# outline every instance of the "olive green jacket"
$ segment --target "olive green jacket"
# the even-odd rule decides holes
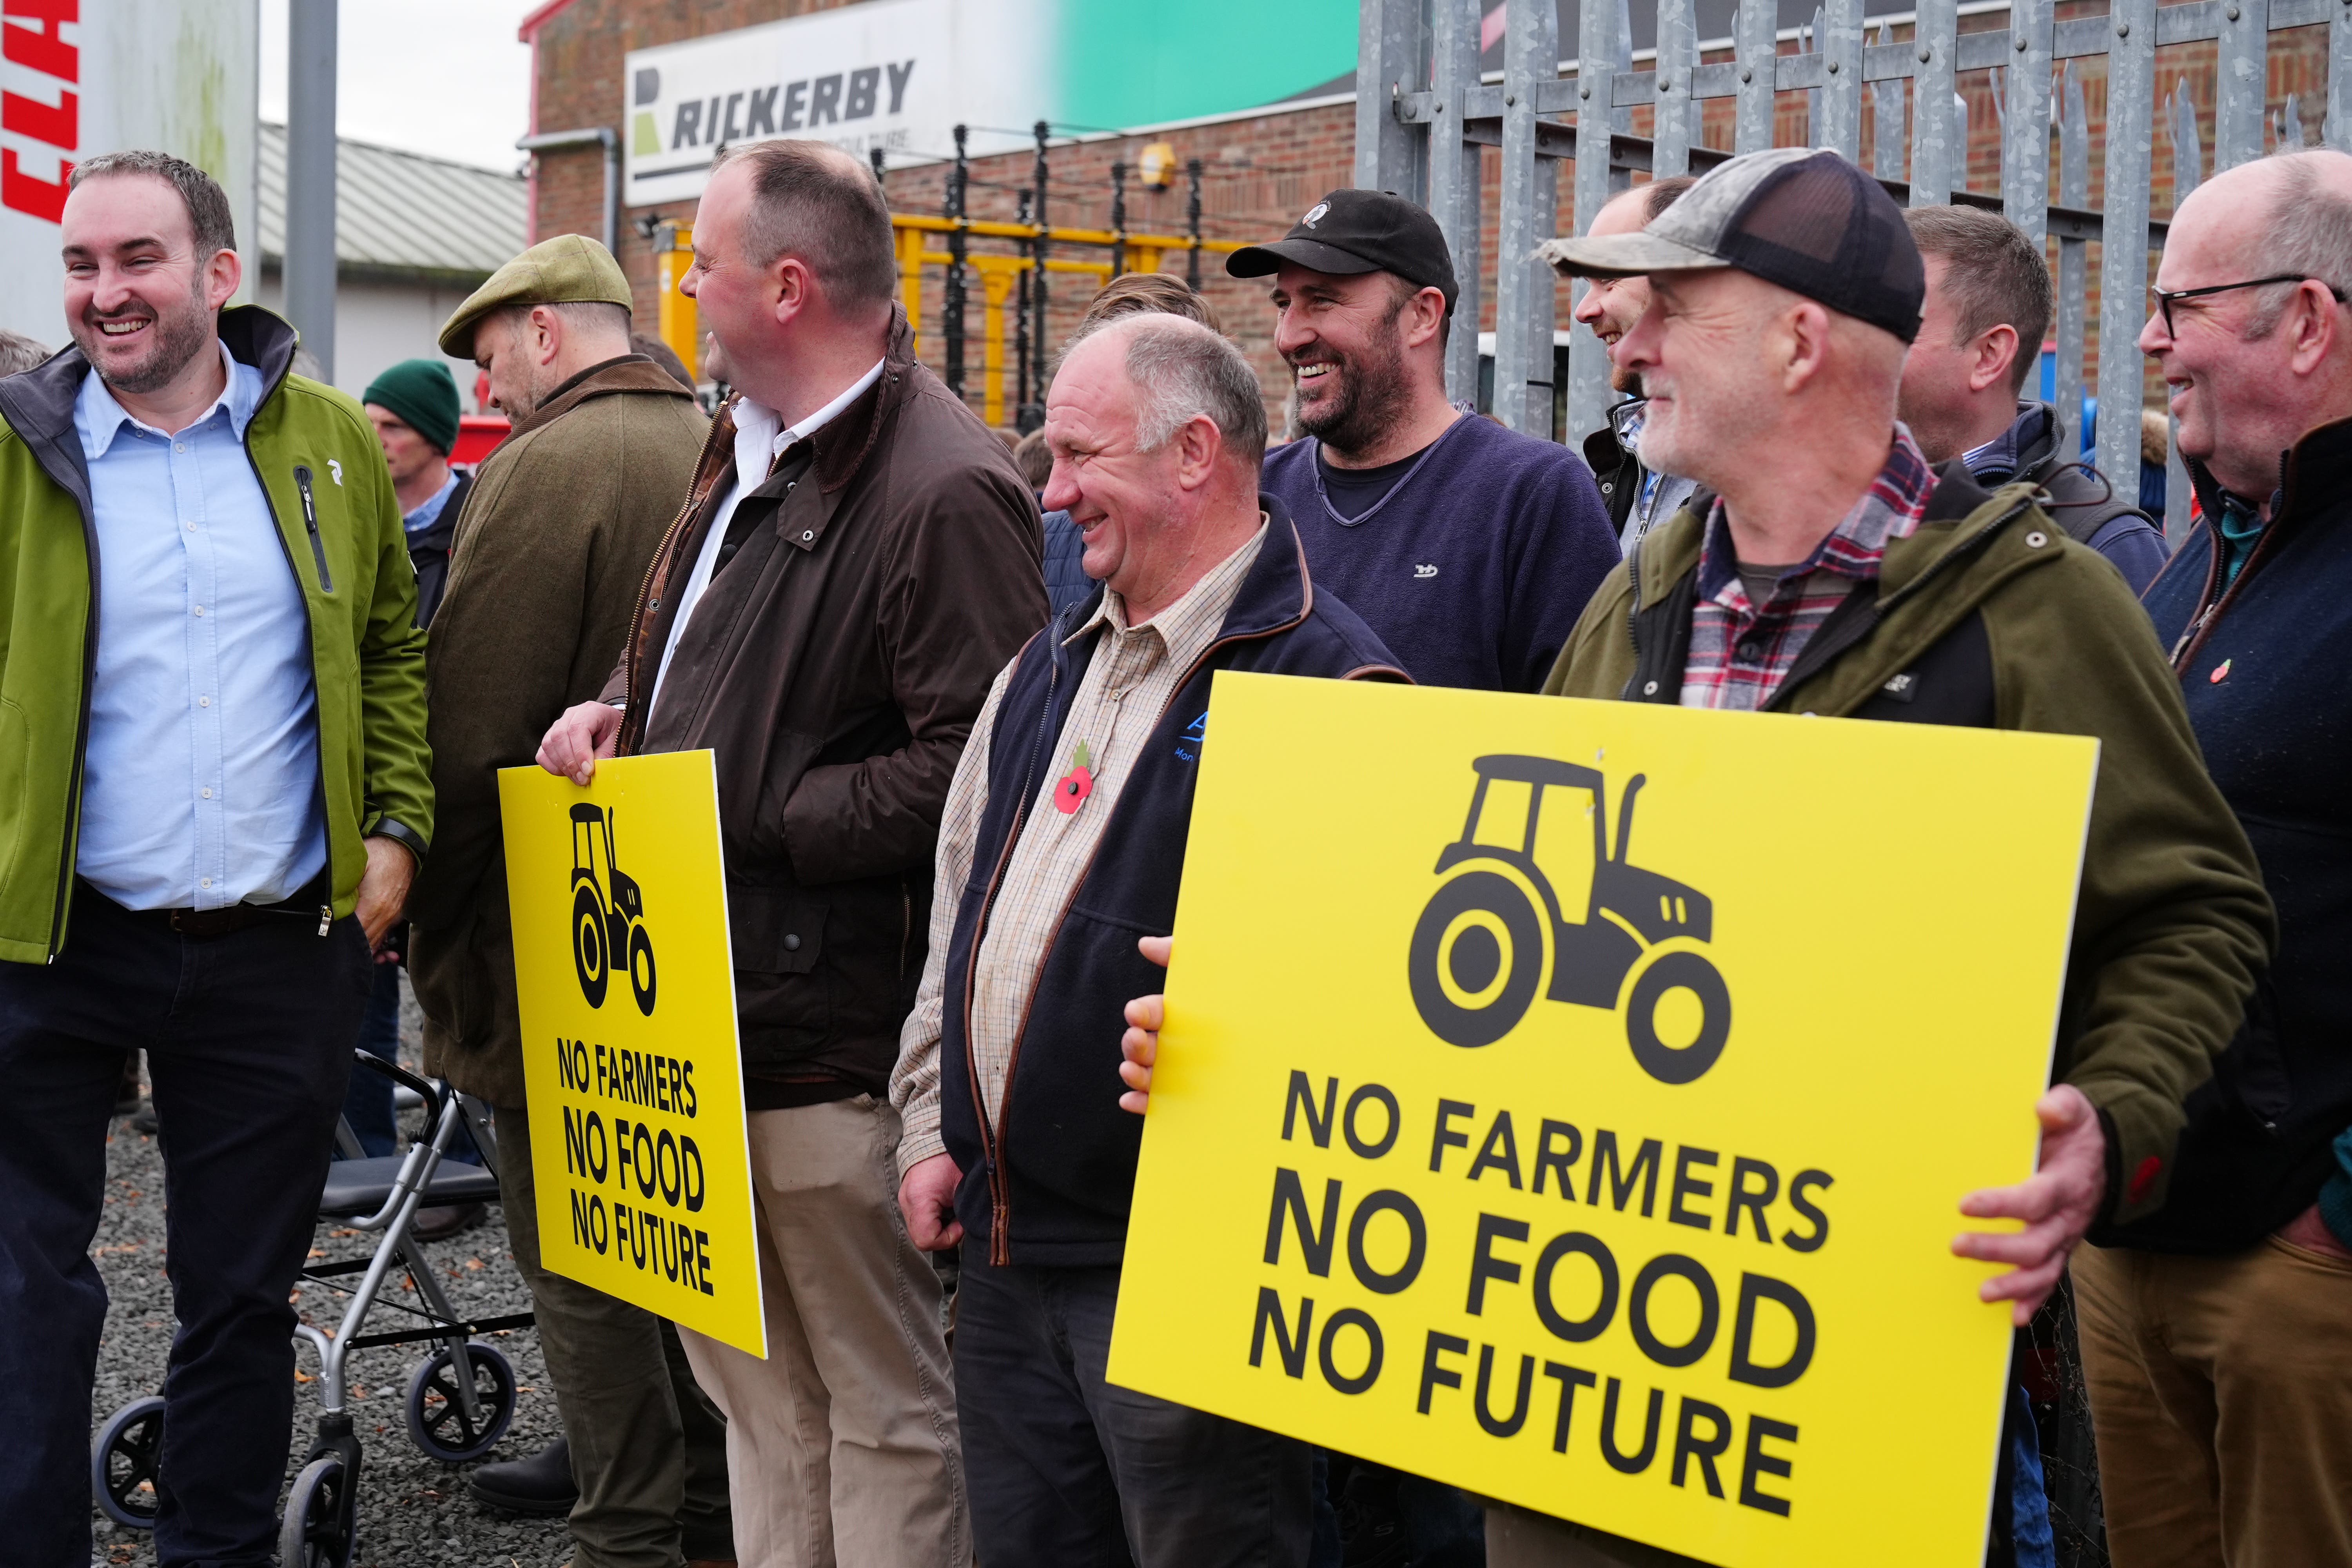
[[[424,859],[434,820],[425,738],[423,633],[415,627],[416,591],[401,516],[377,437],[359,404],[331,387],[288,374],[297,342],[291,326],[257,307],[223,310],[218,332],[234,357],[260,370],[267,390],[246,431],[245,441],[309,616],[333,910],[350,914],[365,865],[364,837],[392,837]],[[89,363],[71,349],[32,371],[0,381],[0,961],[47,963],[64,948],[77,851],[83,762],[98,637],[98,555],[87,468],[73,423],[74,405]],[[316,528],[305,513],[306,483]]]
[[[434,774],[440,811],[435,855],[410,892],[410,977],[425,1016],[425,1069],[496,1105],[526,1105],[497,772],[531,763],[543,733],[568,706],[595,699],[620,655],[639,586],[688,485],[709,425],[688,390],[648,358],[633,354],[588,368],[558,387],[482,464],[457,522],[444,598],[432,623],[427,659]]]
[[[2146,614],[2112,566],[2039,510],[2031,484],[1984,492],[1955,464],[1947,466],[1917,531],[1886,547],[1874,604],[1822,628],[1768,705],[1769,710],[1831,717],[1907,718],[2096,737],[2101,751],[2056,1042],[2055,1074],[2091,1100],[2109,1130],[2109,1219],[2133,1219],[2161,1206],[2188,1094],[2209,1078],[2275,943],[2275,919],[2248,839],[2207,773],[2174,677]],[[1692,591],[1710,495],[1705,493],[1647,537],[1590,602],[1544,689],[1550,695],[1675,702],[1679,695]],[[1944,689],[1976,688],[1982,705],[1966,715],[1938,710],[1924,686],[1912,710],[1887,695],[1914,689],[1899,678],[1933,666],[1947,668]],[[1887,803],[1878,831],[1906,830],[1899,803]]]

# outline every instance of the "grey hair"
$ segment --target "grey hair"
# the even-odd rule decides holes
[[[2352,195],[2347,195],[2352,161],[2333,150],[2305,150],[2272,155],[2280,172],[2269,226],[2269,237],[2263,247],[2266,269],[2303,275],[2332,286],[2340,300],[2352,300]],[[2248,339],[2263,339],[2276,329],[2294,296],[2282,288],[2250,312],[2245,334]]]
[[[160,179],[172,185],[182,199],[188,215],[197,259],[204,262],[218,252],[236,248],[232,213],[223,188],[204,169],[158,150],[128,150],[97,155],[74,165],[68,181],[72,189],[97,178],[141,175]]]
[[[16,374],[37,367],[52,356],[52,351],[36,340],[5,329],[0,329],[0,377]]]
[[[1230,341],[1192,320],[1161,313],[1147,313],[1118,319],[1080,333],[1069,347],[1089,337],[1113,332],[1125,338],[1124,369],[1139,394],[1136,420],[1138,449],[1147,452],[1161,449],[1192,419],[1206,416],[1218,428],[1228,454],[1246,462],[1254,469],[1263,458],[1269,436],[1261,384],[1245,357]]]

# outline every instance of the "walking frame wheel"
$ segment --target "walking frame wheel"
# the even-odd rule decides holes
[[[356,1479],[341,1455],[330,1453],[313,1458],[302,1468],[290,1489],[279,1534],[278,1559],[282,1568],[349,1568],[356,1552]]]
[[[154,1485],[160,1458],[164,1404],[161,1396],[150,1395],[127,1403],[108,1419],[93,1442],[92,1492],[99,1508],[116,1523],[133,1529],[152,1529],[161,1503]]]
[[[483,1457],[495,1446],[509,1426],[517,1405],[517,1384],[509,1363],[498,1350],[478,1341],[470,1341],[465,1345],[478,1415],[469,1419],[461,1402],[451,1351],[446,1346],[418,1366],[412,1376],[406,1400],[407,1420],[412,1439],[428,1457],[454,1465]]]

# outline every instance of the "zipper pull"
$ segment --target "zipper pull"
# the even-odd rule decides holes
[[[321,592],[331,593],[333,588],[327,560],[318,524],[312,485],[312,472],[307,466],[296,465],[292,471],[301,500],[306,528],[312,550]]]
[[[2219,599],[2210,605],[2187,626],[2171,649],[2169,662],[2178,668],[2184,653],[2198,635],[2201,632],[2219,606]]]
[[[331,904],[322,904],[320,908],[320,922],[316,935],[321,938],[327,936],[332,922],[332,914]]]

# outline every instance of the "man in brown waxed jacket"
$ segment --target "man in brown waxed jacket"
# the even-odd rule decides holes
[[[931,1266],[910,1244],[895,1199],[898,1120],[886,1091],[925,962],[935,843],[950,780],[996,672],[1046,620],[1036,504],[1002,445],[912,354],[908,324],[892,302],[895,271],[887,208],[858,161],[815,142],[773,141],[723,150],[696,215],[695,263],[684,280],[738,387],[655,566],[604,701],[573,708],[549,731],[539,758],[548,769],[585,783],[600,755],[714,750],[770,1352],[766,1361],[682,1330],[697,1377],[728,1415],[737,1553],[747,1563],[965,1566],[972,1556],[955,1410]]]
[[[649,1312],[541,1268],[497,770],[527,764],[550,721],[601,688],[624,641],[635,593],[704,443],[709,425],[686,387],[628,343],[630,286],[615,260],[593,239],[562,235],[534,247],[500,269],[451,317],[440,339],[445,353],[476,359],[514,429],[480,468],[457,525],[445,593],[427,647],[428,737],[446,832],[411,893],[411,980],[426,1016],[425,1069],[495,1107],[501,1205],[518,1265],[528,1283],[566,1436],[538,1454],[480,1467],[467,1478],[474,1496],[509,1510],[570,1514],[576,1568],[663,1568],[732,1558],[722,1422],[696,1387],[673,1329]]]

